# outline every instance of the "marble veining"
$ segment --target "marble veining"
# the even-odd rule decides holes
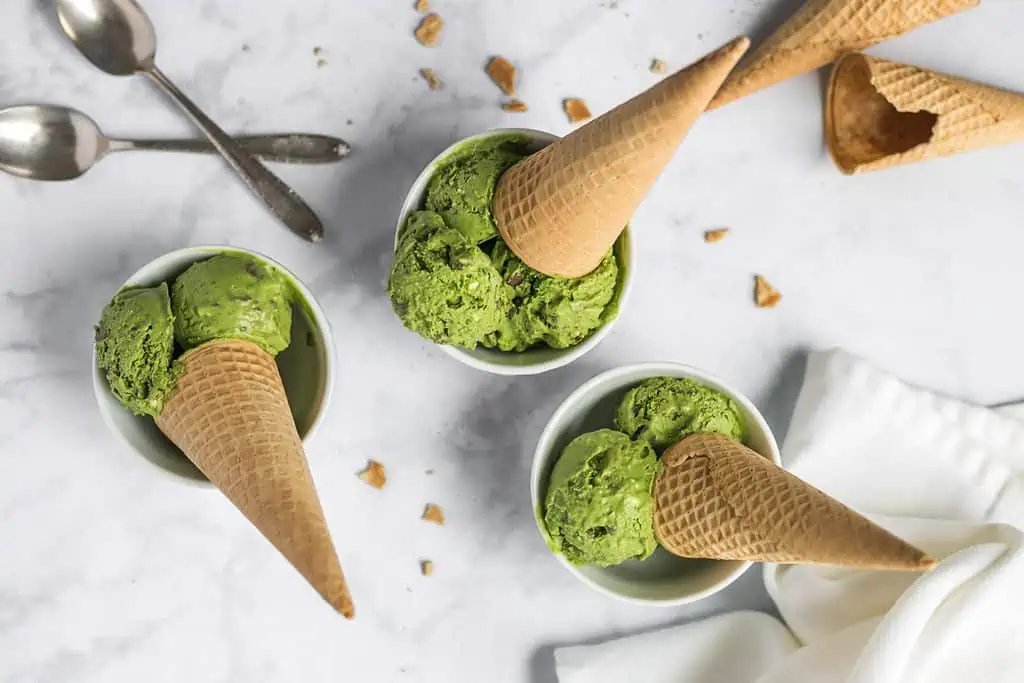
[[[150,154],[117,155],[73,183],[43,184],[0,178],[0,683],[338,681],[554,681],[551,648],[676,623],[729,608],[769,606],[755,571],[722,596],[691,608],[657,610],[622,605],[588,591],[550,558],[530,518],[528,473],[533,445],[550,412],[579,383],[609,366],[644,360],[678,360],[724,375],[750,394],[782,436],[799,385],[805,349],[840,344],[913,382],[976,402],[993,403],[1024,397],[1018,358],[1024,342],[1018,292],[1024,189],[1021,145],[852,179],[834,170],[821,143],[822,75],[808,74],[702,119],[635,219],[638,266],[635,289],[615,332],[593,353],[569,367],[537,378],[499,378],[469,370],[400,328],[382,290],[398,205],[423,164],[454,139],[498,125],[568,131],[560,99],[581,96],[598,113],[654,82],[652,56],[678,68],[743,31],[761,37],[797,4],[794,0],[723,0],[713,2],[431,0],[446,21],[439,47],[427,50],[411,38],[418,19],[410,1],[363,3],[322,0],[146,0],[158,29],[161,67],[229,130],[257,132],[303,130],[343,135],[355,153],[334,168],[276,168],[322,214],[329,234],[325,244],[308,246],[277,225],[219,161],[207,158]],[[167,250],[202,243],[232,243],[272,254],[304,279],[328,312],[337,339],[338,385],[324,429],[309,447],[309,458],[359,611],[354,624],[339,619],[217,493],[166,476],[119,444],[102,426],[89,387],[92,326],[111,292],[138,266]],[[190,135],[188,124],[146,82],[96,72],[58,33],[50,0],[7,0],[0,14],[0,105],[44,101],[80,107],[113,136]],[[997,1],[875,49],[876,53],[1024,91],[1018,6]],[[491,54],[503,54],[519,66],[526,114],[506,114],[482,67]],[[750,303],[753,273],[763,273],[785,296],[776,310],[760,311]],[[389,485],[378,493],[353,476],[371,456],[388,466]],[[449,522],[443,529],[418,520],[425,502],[442,504]],[[433,67],[446,85],[430,93],[416,72]],[[732,227],[724,242],[706,245],[703,230]],[[434,576],[420,577],[419,560],[434,560]]]

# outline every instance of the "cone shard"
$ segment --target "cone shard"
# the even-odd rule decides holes
[[[498,182],[493,208],[500,234],[513,252],[529,266],[550,276],[580,277],[594,270],[617,239],[695,121],[749,45],[748,39],[741,37],[513,166]]]
[[[703,434],[688,437],[667,451],[655,483],[655,535],[668,551],[683,557],[759,561],[780,563],[837,565],[865,569],[918,571],[932,567],[933,559],[739,443],[723,435]]]
[[[714,109],[803,73],[817,69],[836,60],[843,53],[866,48],[979,4],[980,0],[807,0],[800,9],[754,52],[728,79],[709,107]]]
[[[350,618],[354,615],[353,604],[325,520],[275,360],[255,344],[235,340],[210,342],[183,356],[184,369],[174,393],[156,424],[337,611]]]
[[[826,140],[833,159],[842,172],[852,174],[883,169],[953,154],[1024,141],[1024,95],[960,79],[947,75],[854,53],[842,57],[833,68],[826,101]]]

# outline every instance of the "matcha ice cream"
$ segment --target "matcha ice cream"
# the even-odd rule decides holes
[[[392,305],[406,327],[437,343],[473,348],[479,345],[508,352],[520,352],[542,344],[562,350],[580,343],[616,314],[616,299],[621,272],[613,249],[593,272],[579,279],[553,278],[535,271],[519,260],[499,237],[491,205],[500,175],[528,154],[525,135],[498,135],[463,144],[441,162],[427,186],[423,210],[410,215],[400,237],[387,286]]]
[[[593,564],[601,566],[611,566],[630,559],[645,559],[657,548],[652,524],[654,505],[652,490],[658,465],[655,453],[647,442],[632,440],[624,434],[609,429],[580,435],[565,448],[552,473],[544,506],[543,519],[552,549],[564,555],[568,561],[576,565]]]
[[[292,309],[292,289],[290,283],[277,269],[262,261],[243,254],[224,253],[193,264],[173,282],[172,293],[175,338],[187,350],[213,340],[242,339],[256,344],[274,357],[289,346],[291,339]]]
[[[526,155],[525,137],[516,135],[502,135],[471,142],[461,146],[440,165],[428,184],[426,195],[426,209],[440,214],[446,224],[460,231],[471,243],[479,244],[497,236],[495,220],[491,207],[498,179],[509,168]]]
[[[542,342],[553,348],[568,348],[581,342],[615,313],[613,303],[617,287],[619,268],[613,251],[609,251],[596,270],[581,278],[573,279],[550,277],[533,270],[512,253],[505,243],[499,240],[494,246],[491,259],[511,293],[512,308],[497,330],[482,341],[485,346],[506,351],[522,351]]]
[[[499,274],[485,253],[436,213],[422,211],[411,214],[401,237],[389,277],[388,292],[393,308],[407,328],[437,343],[473,348],[486,335],[494,331],[508,315],[508,294]]]
[[[618,429],[635,439],[646,441],[659,450],[669,447],[687,435],[697,433],[720,433],[742,442],[745,435],[743,419],[738,407],[732,399],[711,388],[686,378],[657,377],[649,379],[627,393],[616,412],[615,422]]]
[[[96,330],[95,348],[98,367],[104,373],[113,395],[134,414],[156,416],[160,414],[175,385],[177,369],[172,363],[174,352],[174,321],[167,284],[163,283],[156,287],[125,290],[117,294],[104,310]]]

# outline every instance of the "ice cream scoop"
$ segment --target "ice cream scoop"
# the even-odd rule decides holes
[[[485,139],[462,145],[440,165],[428,185],[425,205],[426,209],[440,214],[446,223],[462,232],[472,243],[479,244],[495,237],[497,232],[491,206],[493,201],[495,188],[501,175],[526,155],[526,140],[524,136],[504,135]]]
[[[496,330],[509,313],[509,298],[500,276],[488,256],[457,229],[447,224],[438,213],[422,211],[411,214],[399,242],[388,281],[388,294],[394,310],[407,328],[437,343],[473,348],[486,336]]]
[[[292,308],[292,290],[284,277],[269,264],[243,254],[221,254],[192,265],[174,281],[172,291],[175,337],[183,349],[191,349],[211,341],[226,339],[241,339],[255,343],[273,357],[288,347],[291,340]]]
[[[491,258],[503,281],[510,289],[511,311],[501,322],[497,330],[482,341],[484,346],[505,351],[522,351],[541,343],[557,349],[569,348],[581,342],[608,320],[618,314],[615,300],[620,271],[614,251],[609,251],[596,269],[582,277],[573,279],[550,277],[532,269],[515,256],[503,241],[498,240],[492,249]]]
[[[723,393],[687,378],[655,377],[646,380],[628,392],[617,408],[615,417],[616,427],[631,437],[649,442],[660,451],[674,444],[688,434],[715,432],[742,442],[745,434],[744,422],[737,404]]]
[[[544,506],[543,518],[551,548],[575,565],[594,564],[600,566],[616,565],[630,559],[645,559],[655,550],[652,488],[658,465],[655,453],[647,443],[634,441],[620,432],[605,429],[584,434],[574,439],[561,454],[551,474]]]
[[[166,282],[155,287],[130,289],[118,293],[104,309],[96,329],[96,360],[116,398],[127,408],[137,415],[157,416],[163,409],[165,402],[174,388],[177,371],[173,364],[174,344],[174,329],[170,298]]]

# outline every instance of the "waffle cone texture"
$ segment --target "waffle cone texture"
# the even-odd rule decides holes
[[[352,619],[354,609],[304,453],[275,360],[254,343],[237,340],[206,343],[183,356],[184,369],[174,393],[157,419],[158,427],[249,520],[337,611]]]
[[[714,109],[803,73],[811,71],[833,62],[845,52],[863,49],[909,32],[922,26],[978,5],[981,0],[807,0],[800,9],[751,55],[728,79],[710,105]]]
[[[639,204],[644,199],[690,129],[749,45],[748,38],[738,39],[516,164],[499,179],[493,206],[499,232],[512,251],[531,268],[551,276],[580,278],[596,268],[628,223]]]
[[[681,557],[742,560],[798,564],[825,564],[864,569],[918,571],[932,567],[933,559],[743,445],[723,435],[703,434],[688,437],[667,451],[655,483],[655,535],[664,548]]]
[[[845,56],[836,63],[831,76],[826,103],[826,140],[833,159],[842,172],[852,174],[884,169],[970,151],[1024,141],[1024,95],[919,68],[854,53]]]

